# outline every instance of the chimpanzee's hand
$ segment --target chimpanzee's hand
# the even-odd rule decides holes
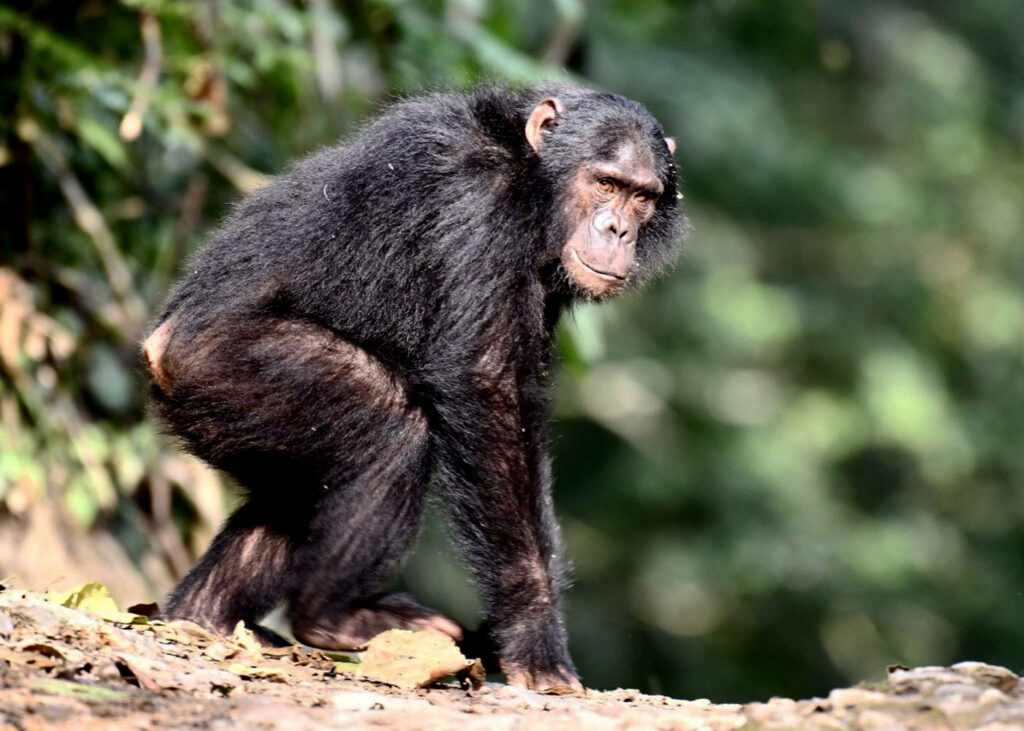
[[[568,652],[564,626],[560,618],[555,614],[548,621],[518,622],[510,626],[492,628],[492,637],[496,642],[497,658],[500,669],[506,676],[508,684],[542,692],[555,693],[581,693],[584,689]]]
[[[560,666],[542,669],[531,669],[515,663],[502,662],[501,667],[506,676],[508,684],[537,691],[555,694],[570,693],[582,693],[585,689],[573,670]]]

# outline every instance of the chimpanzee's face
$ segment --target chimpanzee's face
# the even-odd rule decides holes
[[[614,107],[615,114],[598,109],[595,116],[574,117],[554,95],[539,102],[529,116],[524,131],[527,142],[542,159],[551,154],[559,179],[567,176],[557,229],[567,231],[565,243],[559,245],[561,266],[577,293],[595,300],[612,295],[633,279],[642,279],[658,269],[658,261],[643,249],[645,242],[665,251],[664,242],[681,229],[680,222],[660,201],[669,185],[669,196],[674,197],[675,170],[670,160],[675,151],[674,139],[662,136],[654,120],[629,102]],[[567,174],[559,163],[566,159],[577,160]],[[657,225],[645,231],[660,208],[663,214]],[[638,267],[637,248],[642,249]]]
[[[561,262],[573,283],[591,297],[600,298],[613,294],[628,281],[634,264],[637,243],[644,225],[653,217],[657,202],[663,192],[663,185],[654,171],[654,162],[649,151],[633,143],[625,143],[612,159],[590,161],[577,171],[565,213],[571,222],[569,239],[561,251]]]

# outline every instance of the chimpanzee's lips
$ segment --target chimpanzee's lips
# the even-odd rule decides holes
[[[571,251],[576,261],[587,270],[604,279],[611,281],[622,282],[627,278],[623,275],[618,275],[613,273],[600,270],[595,268],[582,259],[575,248],[572,248]]]

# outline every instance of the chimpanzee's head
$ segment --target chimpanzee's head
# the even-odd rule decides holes
[[[665,137],[659,124],[644,107],[625,98],[568,87],[556,87],[532,109],[525,126],[526,141],[541,160],[541,169],[559,183],[554,188],[562,192],[556,211],[562,220],[559,259],[574,292],[587,298],[600,299],[620,291],[625,285],[642,281],[662,270],[673,258],[686,223],[679,209],[673,139]]]

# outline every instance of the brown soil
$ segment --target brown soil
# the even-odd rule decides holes
[[[39,594],[8,590],[0,592],[0,729],[343,728],[403,729],[564,729],[643,728],[676,729],[805,728],[1024,729],[1024,682],[1008,669],[977,663],[962,663],[949,668],[892,669],[885,683],[833,691],[827,698],[797,701],[785,699],[742,705],[679,700],[624,690],[552,697],[497,684],[487,684],[473,691],[454,681],[427,689],[405,690],[357,679],[354,664],[307,648],[261,651],[245,632],[220,638],[187,623],[162,624],[121,615],[105,618],[44,600]]]

